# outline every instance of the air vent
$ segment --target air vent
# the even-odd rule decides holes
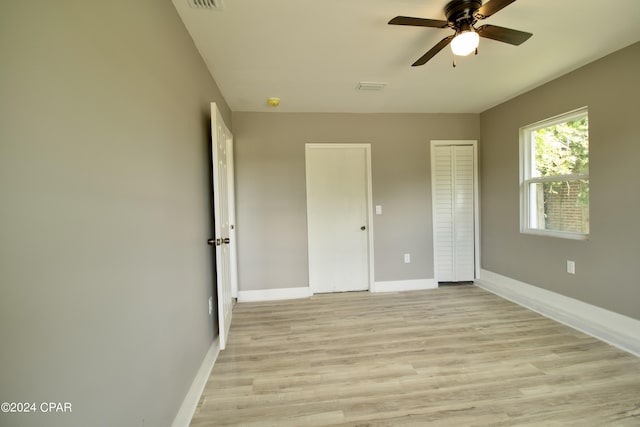
[[[197,9],[220,10],[224,10],[224,5],[223,0],[188,0],[189,5],[193,8]]]
[[[386,85],[386,83],[378,82],[359,82],[356,87],[357,90],[368,91],[379,91],[383,89]]]

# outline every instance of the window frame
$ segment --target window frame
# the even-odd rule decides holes
[[[536,130],[541,129],[581,118],[585,116],[588,118],[588,108],[587,106],[524,126],[519,129],[520,151],[520,232],[524,234],[553,237],[577,240],[588,240],[590,234],[567,231],[551,230],[535,228],[530,227],[531,221],[530,199],[531,195],[530,190],[532,184],[543,184],[548,182],[589,180],[589,173],[585,174],[577,174],[559,175],[539,177],[532,177],[532,171],[534,151],[531,141],[531,134]]]

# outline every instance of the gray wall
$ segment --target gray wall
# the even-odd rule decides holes
[[[481,114],[481,131],[482,267],[488,270],[635,318],[640,320],[640,225],[640,194],[636,186],[640,182],[638,120],[640,93],[640,43],[636,43]],[[527,235],[519,233],[519,190],[518,131],[520,127],[583,106],[589,106],[590,144],[590,237],[588,241],[576,241]],[[576,261],[576,275],[566,274],[567,259]]]
[[[224,116],[230,126],[230,112],[170,1],[61,1],[47,2],[0,1],[0,283],[0,401],[53,401],[72,402],[72,414],[0,414],[0,426],[165,426],[171,423],[217,330],[208,314],[207,301],[212,292],[212,252],[205,242],[211,231],[209,186],[208,111],[210,100],[222,103]]]
[[[308,286],[305,174],[305,143],[370,143],[372,147],[373,203],[383,205],[383,216],[374,215],[375,281],[384,281],[434,278],[431,222],[429,141],[433,139],[479,139],[479,115],[469,114],[328,114],[253,113],[233,112],[235,151],[240,290],[270,289]],[[412,264],[403,264],[403,253],[412,253]]]

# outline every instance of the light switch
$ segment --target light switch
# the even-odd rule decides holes
[[[382,215],[382,206],[380,205],[376,205],[375,208],[375,213],[378,215]]]

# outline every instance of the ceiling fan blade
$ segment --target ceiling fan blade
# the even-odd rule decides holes
[[[474,14],[477,20],[484,19],[494,14],[515,1],[516,0],[492,0],[487,3],[481,6]]]
[[[480,37],[488,38],[513,45],[520,45],[531,37],[532,33],[520,31],[498,26],[490,25],[483,25],[476,30]]]
[[[455,35],[450,35],[439,42],[432,48],[414,63],[413,62],[412,66],[419,66],[423,65],[431,59],[451,42]]]
[[[395,25],[418,26],[424,27],[443,28],[447,28],[449,25],[447,21],[419,18],[410,17],[402,16],[397,16],[389,21],[388,24]]]

